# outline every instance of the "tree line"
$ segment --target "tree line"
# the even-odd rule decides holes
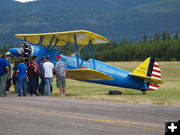
[[[144,34],[143,38],[141,41],[135,42],[131,42],[127,40],[124,40],[119,43],[113,42],[112,42],[109,44],[104,45],[100,46],[96,46],[95,53],[95,58],[102,61],[135,61],[139,60],[141,61],[147,58],[148,57],[153,57],[159,60],[164,61],[179,61],[180,59],[180,39],[179,32],[177,32],[173,35],[170,35],[169,32],[163,32],[162,34],[156,33],[154,38],[148,38],[148,34]]]
[[[112,41],[108,44],[100,45],[96,45],[94,46],[95,52],[95,59],[102,61],[142,61],[148,57],[153,57],[161,61],[180,61],[180,37],[179,32],[174,33],[176,34],[171,35],[166,31],[160,34],[156,32],[155,36],[150,38],[147,34],[144,34],[142,40],[135,42],[130,41],[126,40],[123,40],[119,43]],[[70,54],[75,51],[74,50],[74,46],[72,45],[67,45],[69,46],[59,47],[56,49],[62,52],[62,53],[66,55]],[[7,52],[10,48],[15,47],[20,47],[16,44],[17,45],[7,44],[9,45],[2,46],[0,49],[0,53]],[[86,58],[87,59],[91,56],[91,52],[89,52]],[[80,54],[81,54],[81,57],[83,53],[83,49]]]

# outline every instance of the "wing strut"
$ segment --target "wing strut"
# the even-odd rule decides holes
[[[80,67],[82,67],[83,63],[89,49],[91,49],[91,56],[93,60],[93,67],[95,71],[96,69],[95,64],[94,51],[94,47],[91,40],[89,40],[89,42],[85,49],[84,53],[82,57],[81,64],[80,62]]]
[[[41,37],[40,35],[40,40],[39,45],[42,46],[43,44],[42,45],[43,39],[42,35]]]
[[[47,50],[50,48],[54,39],[54,36],[52,36],[52,37],[47,48]]]
[[[59,39],[56,39],[55,42],[54,47],[53,45],[52,49],[56,48],[57,44],[59,41]]]
[[[93,65],[95,71],[96,69],[95,64],[94,51],[94,47],[91,40],[90,41],[91,53],[92,53]]]
[[[74,35],[74,43],[76,56],[77,62],[77,68],[80,68],[79,63],[78,48],[76,35]]]
[[[90,40],[88,44],[89,45],[87,45],[84,53],[82,57],[82,60],[80,65],[82,68],[83,63],[88,51],[90,44]]]

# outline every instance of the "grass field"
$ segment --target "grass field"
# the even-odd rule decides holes
[[[120,102],[139,103],[148,104],[169,105],[180,105],[180,62],[159,62],[159,64],[161,68],[162,75],[162,79],[164,83],[165,84],[161,85],[160,89],[156,91],[148,91],[146,95],[144,95],[139,91],[131,89],[122,88],[103,85],[78,81],[67,79],[67,94],[66,98],[76,98],[81,99],[100,100],[111,101]],[[131,71],[137,67],[140,63],[141,62],[107,62],[108,64],[113,65],[126,70]],[[108,90],[119,90],[124,94],[120,95],[108,95]],[[53,83],[54,89],[53,96],[59,96],[58,94],[59,92],[55,85],[56,83],[55,78]]]

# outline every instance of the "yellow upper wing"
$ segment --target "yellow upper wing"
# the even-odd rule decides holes
[[[93,44],[98,44],[109,43],[109,40],[102,36],[92,32],[84,30],[79,30],[75,31],[71,31],[61,32],[47,33],[29,34],[16,34],[15,36],[19,38],[25,40],[26,38],[26,41],[31,42],[37,44],[39,43],[41,38],[43,39],[42,42],[43,45],[49,45],[50,42],[53,36],[54,36],[54,40],[53,40],[52,44],[56,44],[54,43],[57,42],[57,45],[66,45],[68,43],[74,43],[74,35],[76,35],[77,44],[80,45],[87,45],[90,40],[91,40]]]
[[[112,80],[114,79],[110,76],[98,71],[90,69],[68,69],[67,76],[67,78],[69,78],[77,80],[82,80],[80,81],[85,80]]]

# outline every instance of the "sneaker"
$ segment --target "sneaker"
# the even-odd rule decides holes
[[[10,94],[11,92],[10,91],[6,91],[6,94]]]
[[[59,94],[62,96],[66,96],[66,94]]]

